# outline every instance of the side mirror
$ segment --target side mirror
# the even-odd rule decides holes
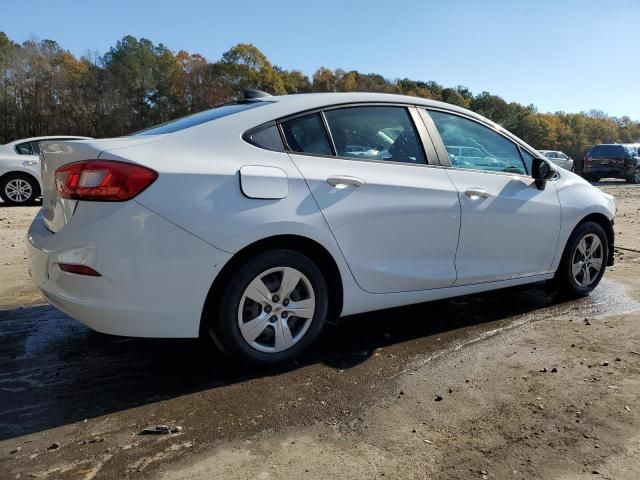
[[[546,182],[551,178],[552,178],[555,172],[547,161],[539,158],[534,158],[532,162],[532,176],[535,181],[536,185],[540,190],[544,190]]]

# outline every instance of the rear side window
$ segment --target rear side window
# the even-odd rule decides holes
[[[337,109],[326,111],[325,115],[335,146],[337,156],[348,157],[366,160],[378,160],[418,164],[426,164],[426,159],[415,128],[406,108],[390,106],[364,106]]]
[[[26,143],[17,144],[15,147],[15,151],[20,155],[33,155],[32,145],[31,142],[24,142]]]
[[[279,132],[277,126],[274,124],[267,126],[258,128],[248,132],[244,136],[245,140],[259,147],[270,150],[279,151],[284,151],[284,146]]]
[[[332,155],[332,151],[327,133],[319,113],[315,113],[306,116],[298,117],[282,123],[283,130],[286,142],[292,151],[296,152],[321,155]]]
[[[132,135],[152,135],[173,133],[185,129],[227,116],[264,105],[268,103],[263,101],[253,101],[251,102],[240,102],[222,106],[163,123],[135,133]]]
[[[595,158],[623,158],[627,156],[627,151],[623,146],[619,145],[597,145],[589,152],[588,156]]]
[[[31,142],[31,146],[33,154],[34,155],[39,155],[40,153],[39,141],[33,141],[35,142]]]

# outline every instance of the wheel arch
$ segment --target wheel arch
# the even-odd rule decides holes
[[[577,223],[572,232],[579,226],[584,223],[590,221],[599,224],[604,230],[607,236],[608,252],[607,265],[609,266],[613,265],[614,259],[614,255],[613,255],[615,235],[613,227],[613,221],[611,220],[605,215],[601,213],[591,213],[583,218]]]
[[[329,251],[322,245],[316,241],[300,235],[284,234],[263,238],[246,246],[234,254],[232,258],[228,261],[214,280],[207,295],[203,308],[200,323],[200,331],[201,335],[205,333],[203,329],[207,314],[213,311],[216,304],[219,300],[216,294],[233,273],[242,263],[258,254],[275,249],[290,249],[306,255],[317,264],[325,277],[328,286],[332,284],[336,288],[330,288],[329,297],[330,302],[328,319],[329,323],[336,321],[342,311],[344,291],[342,277],[338,265]]]

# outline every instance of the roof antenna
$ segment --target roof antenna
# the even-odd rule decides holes
[[[271,97],[272,95],[266,92],[256,89],[244,89],[243,92],[243,99],[247,100],[252,99],[254,99],[266,97]]]

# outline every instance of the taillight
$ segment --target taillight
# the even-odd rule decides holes
[[[591,160],[591,157],[585,157],[584,160],[584,162],[591,162],[592,158]]]
[[[64,165],[55,171],[55,181],[58,194],[61,198],[81,200],[100,201],[126,201],[136,196],[149,186],[158,176],[157,172],[148,168],[138,165],[124,162],[101,160],[85,160]]]

